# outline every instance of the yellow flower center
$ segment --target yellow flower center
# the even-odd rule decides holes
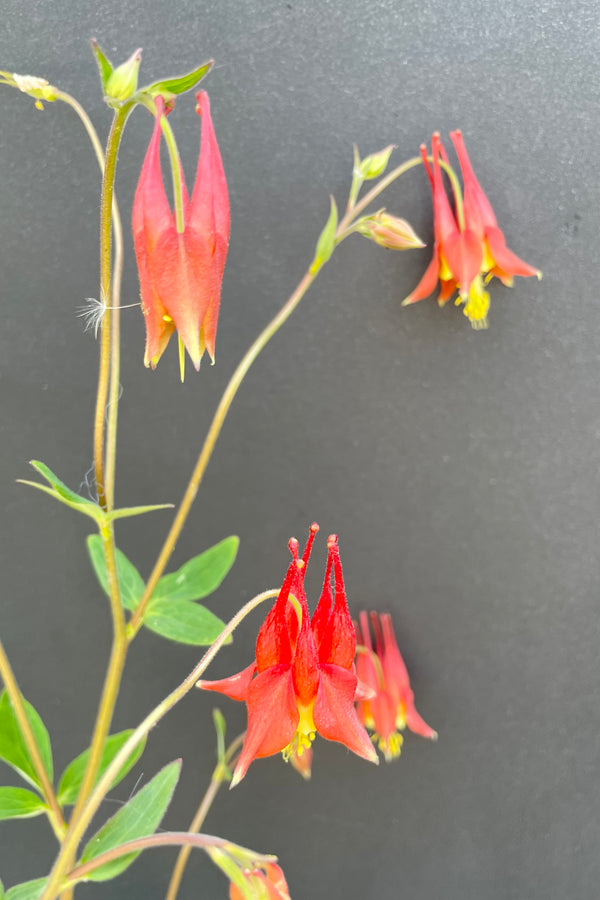
[[[298,710],[300,716],[296,732],[291,742],[282,751],[283,758],[287,762],[293,754],[300,758],[303,754],[304,750],[309,749],[316,736],[316,729],[313,717],[314,699],[308,706],[298,705]]]
[[[487,315],[490,303],[489,295],[484,286],[481,274],[478,274],[471,284],[467,298],[466,298],[463,312],[469,319],[473,328],[477,330],[488,328]],[[457,297],[456,306],[463,302],[463,297]]]
[[[373,742],[380,750],[384,755],[387,762],[390,762],[401,755],[401,751],[403,743],[403,737],[399,732],[395,731],[391,735],[384,737],[376,733],[372,735]]]

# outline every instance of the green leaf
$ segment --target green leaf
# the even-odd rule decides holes
[[[329,260],[335,247],[335,236],[338,220],[337,206],[334,197],[330,197],[331,206],[329,218],[318,240],[315,253],[315,257],[310,269],[311,274],[316,273],[321,267],[325,263]]]
[[[14,711],[6,690],[0,695],[0,758],[12,767],[27,781],[35,787],[42,787],[39,780],[20,731]],[[50,783],[53,779],[53,767],[52,754],[49,735],[39,715],[31,704],[22,697],[26,713],[39,749]]]
[[[5,900],[39,900],[48,880],[48,877],[42,877],[19,884],[12,887],[6,892]]]
[[[166,96],[170,94],[178,95],[194,88],[208,73],[214,64],[214,60],[209,60],[208,62],[182,76],[156,82],[142,89],[144,93],[149,93],[153,96],[161,95]]]
[[[138,570],[117,547],[114,553],[122,603],[125,608],[131,611],[135,610],[143,593],[145,586],[144,582]],[[91,562],[99,582],[106,594],[110,597],[110,591],[101,535],[90,535],[87,539],[87,547]]]
[[[87,862],[106,852],[131,840],[151,835],[156,831],[168,807],[180,774],[181,760],[176,760],[165,767],[123,807],[93,836],[84,849],[80,863]],[[87,876],[87,880],[104,881],[115,877],[127,868],[139,854],[134,852],[105,864]]]
[[[174,508],[174,504],[168,503],[166,504],[158,504],[132,507],[116,509],[106,513],[107,520],[113,520],[145,514],[146,513],[169,508],[170,509]]]
[[[0,787],[0,820],[14,818],[27,818],[35,816],[45,812],[46,807],[40,797],[32,792],[23,788],[15,787]],[[2,895],[0,892],[0,899]]]
[[[2,883],[0,879],[0,900],[5,900],[5,896],[3,884]]]
[[[144,626],[161,636],[180,643],[198,646],[206,646],[212,644],[224,629],[225,623],[202,605],[188,600],[151,599],[149,603],[143,619]],[[231,643],[231,636],[227,642]]]
[[[75,758],[67,767],[63,773],[59,782],[57,798],[60,806],[75,803],[81,786],[90,751],[88,749]],[[133,732],[133,729],[129,729],[107,737],[95,783],[96,783]],[[145,738],[133,751],[112,783],[111,788],[115,786],[123,779],[135,764],[143,753],[146,742]]]
[[[103,92],[105,92],[106,85],[113,71],[113,67],[100,48],[96,40],[92,38],[91,43],[92,51],[94,54],[98,68],[102,86]]]
[[[70,489],[43,463],[32,459],[29,464],[49,483],[51,487],[23,479],[17,479],[18,482],[34,487],[48,494],[68,506],[91,517],[100,522],[105,521],[106,515],[99,505],[83,497]]]
[[[220,585],[233,565],[236,557],[239,545],[239,538],[235,536],[230,536],[187,562],[180,569],[161,578],[153,594],[153,600],[200,600],[214,592]]]

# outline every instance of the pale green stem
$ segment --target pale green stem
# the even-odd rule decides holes
[[[121,748],[98,781],[77,821],[72,821],[49,877],[48,884],[39,900],[52,900],[65,888],[64,879],[70,868],[80,842],[91,821],[122,767],[132,752],[154,727],[193,687],[212,661],[227,639],[244,618],[261,603],[278,595],[280,590],[269,590],[258,595],[244,605],[225,627],[222,633],[206,652],[198,664],[180,685],[171,692],[140,724]]]
[[[110,359],[110,381],[107,414],[105,477],[105,492],[108,510],[114,508],[114,495],[116,460],[116,449],[120,379],[120,352],[112,352]],[[122,223],[116,199],[113,195],[112,206],[112,224],[114,244],[114,262],[112,278],[112,289],[110,301],[112,316],[112,327],[111,342],[113,348],[120,348],[120,302],[124,252]],[[55,97],[71,107],[79,117],[88,135],[102,173],[104,173],[104,152],[96,130],[86,111],[76,99],[66,92],[55,90]]]

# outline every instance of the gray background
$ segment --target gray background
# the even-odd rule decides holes
[[[520,279],[512,292],[494,283],[489,332],[474,334],[460,311],[428,300],[406,310],[399,307],[430,259],[430,251],[391,254],[357,237],[344,243],[298,311],[251,371],[232,412],[174,560],[175,565],[232,532],[242,537],[238,563],[210,606],[225,618],[257,591],[282,582],[290,534],[302,537],[313,518],[323,527],[308,585],[316,597],[329,531],[338,531],[352,611],[371,606],[392,610],[421,713],[441,734],[436,746],[409,734],[399,763],[375,769],[334,744],[318,741],[312,782],[306,785],[278,759],[256,762],[239,788],[220,797],[205,829],[280,855],[294,898],[589,898],[600,879],[597,517],[600,422],[598,407],[598,10],[593,0],[446,4],[436,0],[192,2],[42,2],[2,0],[1,68],[44,76],[82,99],[103,135],[109,123],[85,40],[94,35],[115,62],[144,47],[142,83],[217,59],[207,85],[230,187],[233,223],[215,365],[179,385],[174,344],[153,374],[143,369],[143,321],[137,309],[124,313],[119,503],[177,501],[221,391],[240,356],[301,278],[328,210],[328,192],[345,204],[354,141],[364,155],[394,141],[398,161],[413,155],[433,131],[462,127],[474,165],[513,250],[544,271],[544,281]],[[107,605],[88,566],[83,540],[91,527],[73,513],[13,482],[30,474],[27,459],[41,458],[76,488],[91,465],[91,413],[98,349],[73,312],[86,296],[97,296],[98,170],[79,123],[65,106],[38,112],[27,98],[7,88],[1,91],[0,188],[2,452],[1,633],[25,693],[49,723],[58,772],[87,742],[110,645]],[[165,826],[185,829],[213,767],[212,696],[193,693],[153,733],[141,764],[103,806],[105,817],[173,756],[184,756],[183,777]],[[132,647],[114,729],[132,726],[193,667],[198,652],[143,633]],[[6,885],[46,873],[56,847],[44,820],[0,824],[0,874]],[[116,883],[79,888],[82,897],[161,898],[174,851],[149,852]],[[417,170],[390,189],[385,203],[431,241],[430,194],[423,172]],[[126,222],[152,122],[140,111],[126,129],[117,186]],[[119,525],[118,542],[146,575],[168,525],[169,512]],[[200,853],[192,859],[181,899],[226,896],[224,879]],[[189,181],[195,168],[199,127],[189,95],[172,115]],[[235,671],[251,659],[258,613],[213,667],[215,677]],[[131,252],[126,261],[123,303],[137,301],[137,277]],[[244,707],[222,699],[232,734],[244,726]]]

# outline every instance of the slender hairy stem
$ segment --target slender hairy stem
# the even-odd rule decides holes
[[[114,349],[110,357],[110,378],[106,440],[105,476],[104,480],[107,509],[112,509],[114,504],[115,467],[116,461],[116,443],[119,393],[120,345],[120,302],[123,262],[123,233],[121,219],[116,199],[113,193],[112,206],[112,224],[114,244],[114,262],[112,280],[112,291],[109,305],[112,307],[112,327],[111,342]],[[104,173],[104,152],[96,130],[87,113],[78,101],[67,92],[55,91],[56,98],[68,104],[78,115],[88,135],[102,173]]]
[[[72,870],[66,877],[71,882],[81,880],[103,865],[114,860],[133,852],[138,852],[152,847],[185,845],[202,849],[218,847],[227,852],[228,848],[237,849],[236,845],[222,838],[204,834],[191,834],[184,832],[165,832],[130,841],[106,852]],[[277,861],[277,857],[269,855],[255,854],[254,857],[257,863],[263,862],[268,863]],[[247,853],[246,848],[242,849]]]
[[[107,503],[104,464],[104,427],[111,365],[112,337],[111,325],[113,313],[111,299],[112,249],[111,245],[112,213],[115,174],[119,142],[131,107],[127,106],[116,109],[107,144],[101,200],[100,249],[100,279],[101,303],[106,307],[101,326],[100,361],[94,430],[94,458],[98,503],[107,510]]]
[[[169,561],[195,498],[222,427],[236,394],[252,364],[269,341],[291,314],[311,285],[319,270],[312,273],[308,270],[286,303],[253,343],[234,372],[221,398],[194,469],[171,527],[146,586],[144,593],[128,626],[129,640],[133,639],[141,627],[147,605]]]
[[[227,774],[224,768],[223,762],[219,762],[214,771],[207,790],[188,828],[188,833],[195,834],[199,832],[221,786],[227,779]],[[165,900],[175,900],[192,847],[188,845],[182,847],[173,870]],[[224,763],[228,764],[243,742],[245,737],[245,731],[231,743],[225,754]]]
[[[112,255],[111,239],[114,202],[114,183],[119,142],[131,107],[121,107],[115,113],[108,140],[103,168],[100,228],[100,281],[101,301],[106,308],[101,325],[100,363],[94,429],[94,458],[98,499],[104,509],[111,509],[114,498],[114,457],[116,441],[116,402],[112,417],[111,480],[107,490],[104,463],[105,437],[105,415],[109,384],[112,375],[112,399],[118,399],[119,345],[113,341],[115,334],[111,295]],[[87,800],[96,780],[106,739],[108,735],[118,694],[128,647],[125,623],[116,566],[113,522],[109,522],[100,528],[108,578],[113,629],[113,642],[92,738],[89,757],[65,838],[66,845],[68,837],[86,806]],[[68,890],[62,900],[69,900],[73,890]],[[66,859],[67,868],[73,863],[74,855]]]
[[[63,840],[66,827],[63,817],[47,772],[34,734],[28,719],[23,701],[22,695],[3,646],[0,641],[0,675],[5,686],[9,698],[22,736],[40,784],[44,798],[48,807],[47,812],[50,823],[59,842]]]
[[[64,889],[63,880],[70,867],[82,837],[120,770],[132,752],[154,727],[193,687],[212,661],[229,636],[246,616],[261,603],[278,595],[279,589],[262,592],[244,605],[228,623],[221,634],[206,652],[198,664],[184,680],[160,703],[155,707],[135,730],[116,755],[97,783],[78,819],[72,822],[66,835],[49,877],[48,883],[40,900],[52,900]]]

